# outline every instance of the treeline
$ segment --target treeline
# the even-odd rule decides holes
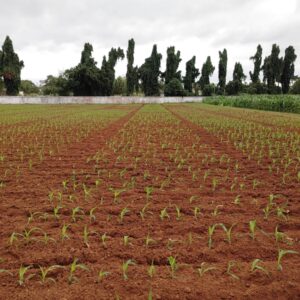
[[[215,94],[220,95],[236,95],[240,93],[261,94],[286,94],[290,92],[291,81],[296,79],[295,74],[295,61],[297,57],[293,46],[289,46],[285,50],[284,56],[280,56],[280,47],[273,43],[271,54],[263,58],[263,48],[258,44],[255,54],[249,59],[253,61],[253,70],[249,73],[250,83],[246,83],[246,76],[240,62],[235,63],[231,81],[227,82],[227,73],[228,57],[226,48],[219,52],[219,60],[217,68],[218,74],[218,84],[211,83],[210,78],[216,70],[209,55],[200,70],[196,67],[196,55],[186,61],[184,77],[179,70],[179,65],[182,60],[180,51],[176,50],[174,46],[167,48],[167,55],[165,72],[161,71],[162,54],[159,53],[156,45],[154,45],[151,54],[140,67],[134,64],[135,41],[130,38],[126,52],[127,66],[126,78],[119,77],[115,79],[115,67],[118,61],[125,59],[124,49],[118,48],[112,48],[107,55],[103,57],[101,67],[98,67],[93,55],[93,47],[90,43],[85,43],[78,65],[65,71],[57,77],[50,75],[37,88],[31,81],[21,81],[21,70],[25,65],[14,51],[11,39],[7,36],[0,52],[0,93],[5,91],[7,95],[18,95],[21,89],[25,93],[66,96],[70,95],[79,96],[110,96],[116,94],[155,96],[163,94],[167,96],[192,96],[201,94],[207,96]],[[300,81],[298,80],[292,90],[295,93],[299,93]],[[261,81],[261,72],[264,77]]]

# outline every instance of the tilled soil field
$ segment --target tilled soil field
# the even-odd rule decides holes
[[[197,104],[168,104],[164,105],[114,105],[0,106],[0,205],[2,213],[0,219],[0,299],[264,299],[300,299],[300,117],[296,115],[262,112]]]

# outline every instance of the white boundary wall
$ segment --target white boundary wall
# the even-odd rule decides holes
[[[46,96],[38,97],[13,96],[0,96],[0,104],[118,104],[141,103],[171,103],[194,102],[202,102],[202,97],[124,97],[120,96],[100,97],[74,97],[70,96],[66,97]]]

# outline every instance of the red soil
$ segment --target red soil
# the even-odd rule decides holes
[[[289,254],[282,259],[283,271],[277,271],[277,249],[291,249],[300,252],[299,235],[300,223],[299,184],[281,185],[276,175],[270,175],[264,165],[260,166],[229,144],[224,144],[215,136],[184,118],[176,109],[181,107],[168,105],[165,110],[158,106],[131,109],[128,114],[100,132],[93,132],[85,139],[68,147],[58,155],[49,158],[31,171],[27,170],[18,182],[10,181],[0,193],[2,215],[0,221],[0,268],[5,269],[14,274],[0,273],[0,299],[116,299],[147,299],[150,289],[154,299],[300,299],[300,266],[299,255]],[[281,195],[276,201],[279,205],[289,199],[289,215],[287,220],[279,219],[273,210],[266,221],[262,212],[271,193]],[[12,245],[8,242],[12,232],[22,232],[26,228],[39,227],[57,242],[42,243],[43,235],[38,230],[32,234],[35,239],[27,243],[21,238]],[[226,241],[223,229],[218,225],[213,236],[212,249],[208,247],[208,227],[217,223],[222,223],[229,227],[234,224],[231,245]],[[58,220],[53,217],[53,205],[48,198],[49,191],[61,191],[63,195],[63,206]],[[76,270],[77,281],[69,284],[68,279],[70,264],[76,259],[88,267],[90,271]],[[48,267],[53,265],[64,266],[48,273],[54,280],[41,285],[38,266]],[[22,286],[18,286],[18,270],[21,265],[31,265],[28,274],[35,274]],[[178,268],[172,278],[168,261],[169,255],[177,258]],[[128,267],[128,280],[124,280],[121,265],[130,258],[136,263]],[[287,235],[286,240],[276,243],[274,233],[276,225]],[[260,270],[250,271],[252,261],[257,258],[261,259],[261,265],[267,270],[267,274]],[[249,221],[256,219],[258,227],[253,241],[249,234]],[[197,269],[204,263],[215,268],[200,277]],[[62,241],[60,235],[63,224],[70,224],[68,231],[69,239]],[[83,212],[74,222],[71,209],[79,206]],[[124,187],[125,191],[115,200],[111,189]],[[110,272],[102,281],[96,280],[99,270]],[[86,225],[90,233],[87,245],[83,240],[83,232]],[[152,278],[146,273],[152,261],[156,272]],[[147,202],[145,191],[146,187],[154,187],[153,193]],[[123,208],[130,209],[121,223],[119,215]],[[40,212],[28,225],[27,220],[30,212]],[[167,207],[168,217],[161,221],[160,212]],[[143,221],[140,214],[145,203],[149,203]],[[96,219],[91,221],[88,212],[95,207]],[[236,262],[230,273],[226,272],[229,261]],[[83,192],[83,184],[92,192],[87,198]],[[196,219],[193,210],[198,206],[202,211]],[[253,179],[259,179],[260,184],[256,188],[252,188]],[[108,237],[105,245],[101,242],[101,237],[105,232]],[[231,188],[233,184],[244,184],[245,188]],[[146,246],[145,241],[147,236],[155,241]],[[212,187],[213,178],[219,181],[214,191]],[[232,202],[240,194],[240,206]],[[124,236],[129,236],[129,244],[125,246],[123,240]],[[68,180],[67,189],[62,188],[62,180]],[[176,206],[180,208],[181,216],[176,215]],[[231,159],[219,164],[222,157]],[[71,193],[75,198],[71,201],[67,198]],[[71,188],[74,183],[79,186],[75,189]],[[239,169],[234,170],[238,161]],[[204,178],[207,169],[210,173]],[[94,184],[99,179],[99,186]]]

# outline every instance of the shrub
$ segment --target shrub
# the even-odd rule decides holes
[[[178,79],[174,78],[166,85],[165,84],[164,95],[167,96],[184,96],[184,90],[182,84]]]
[[[215,90],[215,86],[212,84],[208,84],[210,85],[205,85],[202,91],[202,95],[205,96],[212,96],[212,94],[213,94]]]
[[[300,94],[300,79],[299,79],[295,81],[290,90],[290,93],[293,94]]]

